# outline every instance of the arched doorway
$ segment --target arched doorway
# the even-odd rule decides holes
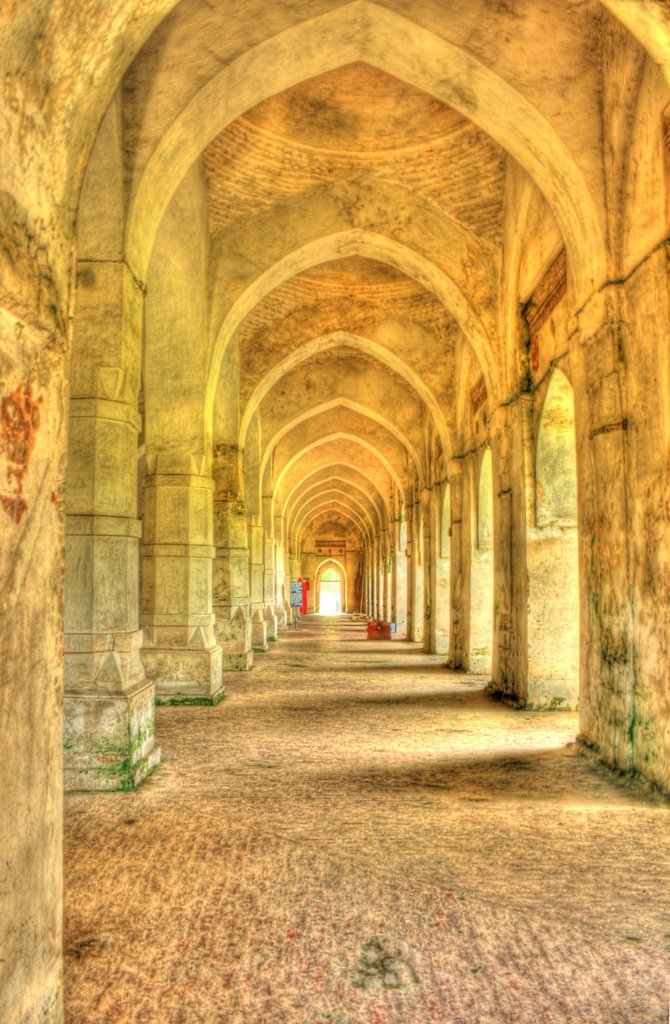
[[[347,612],[347,582],[346,571],[343,565],[335,560],[330,559],[319,566],[315,575],[316,581],[316,606],[317,614],[324,615],[336,615]]]

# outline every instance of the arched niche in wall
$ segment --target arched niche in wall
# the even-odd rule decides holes
[[[551,375],[544,402],[538,435],[536,459],[536,525],[540,528],[556,523],[577,524],[577,488],[574,403],[572,387],[563,373],[556,368]]]
[[[493,571],[493,471],[491,449],[485,448],[479,462],[475,464],[476,478],[474,491],[476,496],[474,540],[471,563],[471,614],[469,668],[471,672],[487,675],[491,673],[493,634],[493,592],[494,588]]]
[[[536,526],[527,530],[528,606],[528,676],[527,707],[572,709],[577,706],[579,695],[579,599],[576,453],[574,402],[572,388],[566,376],[554,368],[547,387],[537,433],[536,456]]]

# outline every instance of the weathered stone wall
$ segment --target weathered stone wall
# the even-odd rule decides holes
[[[3,719],[8,725],[3,817],[11,897],[2,919],[0,1016],[17,1023],[59,1019],[60,685],[66,376],[72,385],[69,564],[73,678],[106,685],[111,667],[128,682],[140,662],[135,606],[137,526],[133,455],[138,428],[143,433],[146,625],[163,674],[182,685],[184,664],[198,663],[197,691],[221,692],[212,600],[212,562],[218,558],[220,597],[249,562],[249,584],[217,603],[222,615],[236,620],[245,668],[249,641],[261,650],[282,623],[282,574],[299,567],[310,524],[333,509],[359,537],[367,611],[400,620],[404,601],[409,634],[434,649],[446,641],[435,611],[446,579],[436,495],[447,479],[450,491],[449,648],[452,665],[476,668],[483,557],[495,586],[491,671],[493,687],[525,704],[546,700],[549,645],[538,640],[552,612],[550,572],[574,558],[574,526],[539,519],[537,462],[544,394],[555,364],[574,387],[579,529],[581,729],[605,759],[667,785],[670,779],[667,691],[668,345],[668,14],[660,4],[496,3],[436,2],[231,3],[31,0],[0,13],[3,86],[0,168],[0,408]],[[492,461],[493,547],[479,546],[478,467],[487,448]],[[227,532],[230,490],[246,515],[245,531]],[[75,214],[87,164],[94,201],[81,204],[77,254]],[[239,449],[230,465],[212,464],[211,444]],[[117,134],[108,159],[88,160],[94,144]],[[395,523],[402,508],[407,530],[403,548]],[[63,355],[72,335],[76,344],[65,374]]]

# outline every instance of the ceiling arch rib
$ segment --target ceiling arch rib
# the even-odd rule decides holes
[[[294,253],[328,238],[344,239],[354,231],[364,232],[358,245],[362,258],[374,248],[380,261],[400,269],[448,308],[475,347],[482,343],[481,358],[486,359],[486,339],[496,336],[495,314],[500,256],[482,243],[470,228],[463,228],[451,217],[445,215],[436,198],[395,186],[371,174],[345,180],[336,179],[291,196],[284,196],[271,205],[225,225],[212,240],[209,280],[212,307],[211,328],[213,346],[227,318],[247,288],[263,285],[262,299],[268,292],[263,284],[264,275]],[[219,186],[216,168],[212,168],[209,190]],[[399,218],[399,211],[411,211],[411,216]],[[315,266],[323,263],[316,251]],[[228,339],[221,340],[225,352]],[[495,195],[502,203],[502,193]]]
[[[359,458],[369,461],[371,456],[382,464],[397,487],[404,495],[407,479],[413,479],[413,474],[408,473],[408,458],[406,450],[396,438],[369,418],[350,412],[347,416],[340,415],[339,422],[334,424],[328,413],[311,417],[297,430],[286,436],[275,450],[273,471],[275,480],[280,484],[286,471],[296,457],[305,457],[307,451],[312,451],[321,444],[328,443],[336,438],[346,439],[371,454],[359,453]]]
[[[373,529],[381,525],[381,517],[374,498],[351,480],[335,476],[330,476],[311,485],[296,495],[290,507],[285,508],[285,513],[287,529],[291,530],[295,521],[307,503],[327,491],[334,491],[347,494],[356,499],[366,510],[371,522]]]
[[[323,263],[355,255],[367,257],[387,263],[418,282],[438,297],[449,313],[453,315],[480,357],[489,389],[495,394],[495,365],[488,338],[467,297],[453,280],[423,255],[397,241],[371,231],[355,228],[314,240],[291,252],[265,271],[244,289],[227,313],[217,336],[209,365],[206,396],[206,423],[211,423],[220,367],[228,344],[238,327],[254,306],[279,285],[303,271]]]
[[[275,484],[275,495],[280,493],[283,480],[287,477],[291,469],[309,454],[317,449],[323,449],[326,457],[331,456],[333,462],[342,462],[342,454],[339,442],[346,442],[354,451],[358,451],[358,457],[361,458],[361,450],[372,457],[372,464],[382,469],[389,482],[389,488],[387,492],[390,495],[392,481],[405,502],[406,494],[404,485],[396,470],[383,453],[368,441],[360,437],[344,431],[335,431],[307,444],[291,456],[278,474]],[[388,507],[388,498],[386,503]]]
[[[292,526],[296,531],[307,513],[317,506],[322,506],[332,501],[339,501],[355,507],[368,526],[370,533],[375,534],[375,523],[369,510],[357,496],[335,486],[331,486],[305,499],[295,513],[292,522]]]
[[[338,409],[347,409],[376,423],[399,441],[412,461],[418,479],[422,481],[424,477],[424,472],[421,457],[411,440],[389,420],[374,410],[343,397],[322,403],[300,413],[282,427],[268,442],[262,455],[261,464],[261,478],[264,478],[266,469],[271,458],[280,442],[290,433],[301,425],[312,419],[332,412]]]
[[[353,506],[343,503],[332,498],[329,502],[316,506],[305,514],[301,519],[294,532],[295,541],[297,550],[303,549],[305,536],[314,530],[316,521],[325,519],[332,514],[340,514],[346,516],[350,520],[359,536],[362,548],[367,545],[374,539],[375,533],[366,521],[362,519],[360,515]]]
[[[407,382],[416,393],[429,411],[445,451],[450,451],[448,427],[441,406],[423,380],[421,376],[389,349],[375,341],[343,331],[338,331],[312,340],[302,346],[275,366],[258,384],[244,410],[240,426],[240,446],[244,447],[247,432],[254,415],[261,403],[286,373],[318,354],[324,353],[340,347],[345,347],[357,350],[371,356],[391,369]]]
[[[335,517],[340,517],[348,523],[358,542],[357,546],[363,549],[371,543],[371,538],[362,530],[354,516],[344,508],[339,508],[332,506],[325,511],[317,512],[305,525],[298,542],[301,547],[305,546],[309,535],[317,534],[323,531],[324,524],[327,528],[329,522]],[[314,538],[319,541],[322,538]]]
[[[335,461],[322,465],[312,470],[303,477],[298,479],[289,491],[283,506],[288,520],[292,515],[294,510],[299,504],[302,494],[312,489],[326,485],[332,480],[340,480],[356,488],[369,499],[374,509],[377,523],[381,525],[381,510],[386,507],[386,499],[377,482],[358,465],[343,463],[340,458]],[[365,484],[369,485],[369,490],[366,490]],[[347,476],[340,476],[343,472]]]
[[[322,502],[306,511],[300,522],[296,526],[295,535],[299,547],[303,535],[309,527],[319,516],[327,514],[332,510],[338,511],[345,515],[355,524],[363,539],[369,541],[374,535],[374,531],[370,529],[370,524],[366,522],[353,506],[331,497],[330,500]]]
[[[364,61],[431,94],[464,115],[489,134],[520,163],[542,191],[554,211],[567,244],[578,295],[587,296],[605,277],[605,234],[602,214],[588,187],[584,173],[551,124],[520,91],[462,47],[451,43],[400,15],[365,0],[357,1],[282,31],[239,56],[210,79],[165,132],[148,161],[130,206],[126,254],[134,273],[145,280],[151,250],[162,215],[182,178],[207,144],[238,116],[268,97],[319,74],[354,61]]]
[[[660,68],[666,80],[670,86],[670,9],[667,3],[660,3],[655,0],[600,0],[601,4],[616,20],[620,21]]]

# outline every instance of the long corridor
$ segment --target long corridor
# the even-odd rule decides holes
[[[517,712],[486,697],[482,679],[446,670],[442,657],[425,655],[416,643],[367,642],[364,625],[343,617],[304,619],[298,630],[285,632],[249,673],[226,675],[227,697],[219,706],[156,709],[164,763],[142,790],[132,793],[80,793],[66,797],[66,1008],[68,1024],[485,1024],[552,1022],[647,1024],[667,1020],[668,874],[670,847],[667,803],[640,784],[609,774],[575,746],[576,714]]]

